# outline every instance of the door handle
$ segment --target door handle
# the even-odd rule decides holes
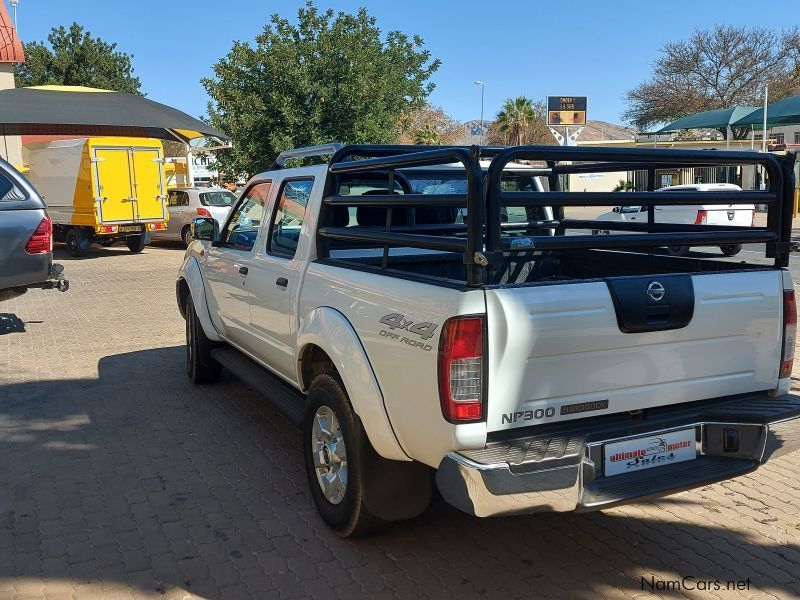
[[[284,277],[281,277],[277,278],[276,283],[277,286],[285,289],[288,285],[288,279]]]
[[[244,276],[246,276],[247,275],[249,270],[248,267],[244,266],[241,266],[239,269],[239,273]]]

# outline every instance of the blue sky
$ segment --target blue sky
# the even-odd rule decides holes
[[[798,24],[800,12],[790,9],[756,10],[753,1],[719,0],[652,2],[625,0],[609,1],[529,2],[406,0],[383,1],[318,0],[318,7],[352,11],[365,4],[384,31],[396,29],[421,35],[434,56],[442,59],[443,65],[434,77],[437,87],[429,100],[461,121],[480,117],[480,89],[473,82],[476,78],[486,82],[485,117],[492,118],[506,97],[523,94],[538,100],[550,95],[588,95],[588,118],[620,123],[624,92],[649,77],[651,64],[663,43],[687,37],[695,27],[706,28],[716,24],[757,25],[778,29]],[[199,79],[211,74],[211,65],[228,52],[234,40],[252,41],[273,13],[294,17],[303,0],[178,0],[173,2],[108,0],[20,0],[18,10],[20,36],[23,41],[44,40],[51,27],[76,21],[107,41],[117,41],[120,50],[134,55],[134,66],[148,96],[199,117],[205,112],[207,97]]]

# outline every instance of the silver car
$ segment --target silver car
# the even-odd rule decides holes
[[[213,188],[183,187],[168,190],[168,204],[169,218],[167,230],[163,232],[154,232],[151,237],[155,240],[182,240],[186,246],[192,241],[191,234],[191,220],[198,217],[214,218],[221,226],[225,222],[236,197],[233,193],[223,188]]]
[[[30,183],[9,163],[0,158],[0,301],[23,294],[29,288],[55,288],[65,291],[69,283],[64,279],[61,265],[53,264],[52,245],[53,240],[52,221],[47,213],[45,203]]]

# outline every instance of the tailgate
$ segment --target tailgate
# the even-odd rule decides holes
[[[26,251],[26,245],[46,214],[44,208],[37,208],[34,203],[30,201],[35,207],[30,209],[5,210],[0,202],[0,290],[13,287],[24,286],[47,281],[52,261],[52,253],[30,254]]]
[[[752,226],[754,217],[755,205],[736,205],[732,204],[727,206],[707,207],[707,224],[712,225],[728,225],[748,227]]]
[[[780,270],[727,273],[612,278],[599,281],[486,290],[489,336],[488,431],[494,431],[770,389],[777,385],[782,333],[782,275]],[[668,302],[672,306],[671,329],[652,330],[640,316],[652,308],[659,323],[659,313]],[[650,285],[658,281],[665,292],[658,302],[648,298],[648,288],[658,297],[659,289]]]

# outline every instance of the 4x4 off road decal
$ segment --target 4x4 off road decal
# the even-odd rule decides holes
[[[404,315],[397,313],[392,313],[382,317],[379,322],[389,327],[380,331],[379,335],[390,339],[397,340],[401,343],[427,351],[432,351],[432,345],[424,342],[434,336],[436,330],[439,325],[429,322],[424,322],[416,323],[412,320],[406,319]],[[403,335],[400,330],[419,336],[422,341]]]

